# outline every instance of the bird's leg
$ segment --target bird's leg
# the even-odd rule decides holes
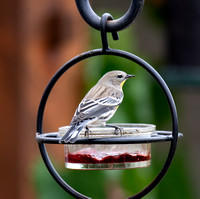
[[[140,132],[137,128],[136,131],[137,133],[141,133]]]
[[[118,135],[120,133],[122,136],[123,134],[123,128],[122,128],[118,126],[107,124],[104,126],[115,128],[114,134]]]
[[[85,129],[86,127],[85,133],[85,137],[88,137],[89,139],[89,135],[91,132],[88,126],[86,125]]]

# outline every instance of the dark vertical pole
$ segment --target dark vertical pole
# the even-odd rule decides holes
[[[200,67],[200,55],[199,57],[200,51],[200,1],[196,0],[169,0],[168,4],[169,12],[168,19],[169,41],[169,63],[178,67],[186,66],[193,67]]]

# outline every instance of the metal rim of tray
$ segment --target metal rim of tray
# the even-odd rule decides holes
[[[146,135],[140,136],[127,136],[100,138],[78,138],[78,140],[74,143],[72,144],[136,144],[147,143],[164,142],[171,141],[173,140],[172,133],[171,131],[161,131],[157,130],[157,131],[149,136],[144,136]],[[65,144],[63,143],[59,143],[59,142],[61,139],[59,132],[52,132],[50,133],[36,134],[36,139],[38,143],[53,144]],[[180,138],[184,136],[183,135],[182,133],[178,133],[178,137]],[[70,144],[72,143],[68,143],[66,144]]]

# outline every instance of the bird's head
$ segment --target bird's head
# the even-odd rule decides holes
[[[122,71],[109,71],[111,72],[107,72],[99,81],[101,81],[103,83],[107,84],[111,84],[115,86],[120,86],[122,87],[126,80],[130,78],[135,76],[136,75],[131,75],[126,73]]]

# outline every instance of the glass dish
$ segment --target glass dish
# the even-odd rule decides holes
[[[141,144],[65,144],[65,167],[71,169],[97,170],[106,169],[124,169],[146,167],[151,164],[151,144],[147,143]],[[115,134],[114,128],[110,127],[90,127],[90,131],[89,138],[106,138],[111,137],[134,136],[151,136],[151,134],[155,132],[155,125],[149,124],[133,124],[128,123],[124,124],[111,124],[117,126],[123,129],[122,133]],[[63,136],[67,131],[69,127],[65,126],[66,127],[60,127],[59,130],[60,136]],[[83,129],[78,138],[85,138],[85,130]]]

